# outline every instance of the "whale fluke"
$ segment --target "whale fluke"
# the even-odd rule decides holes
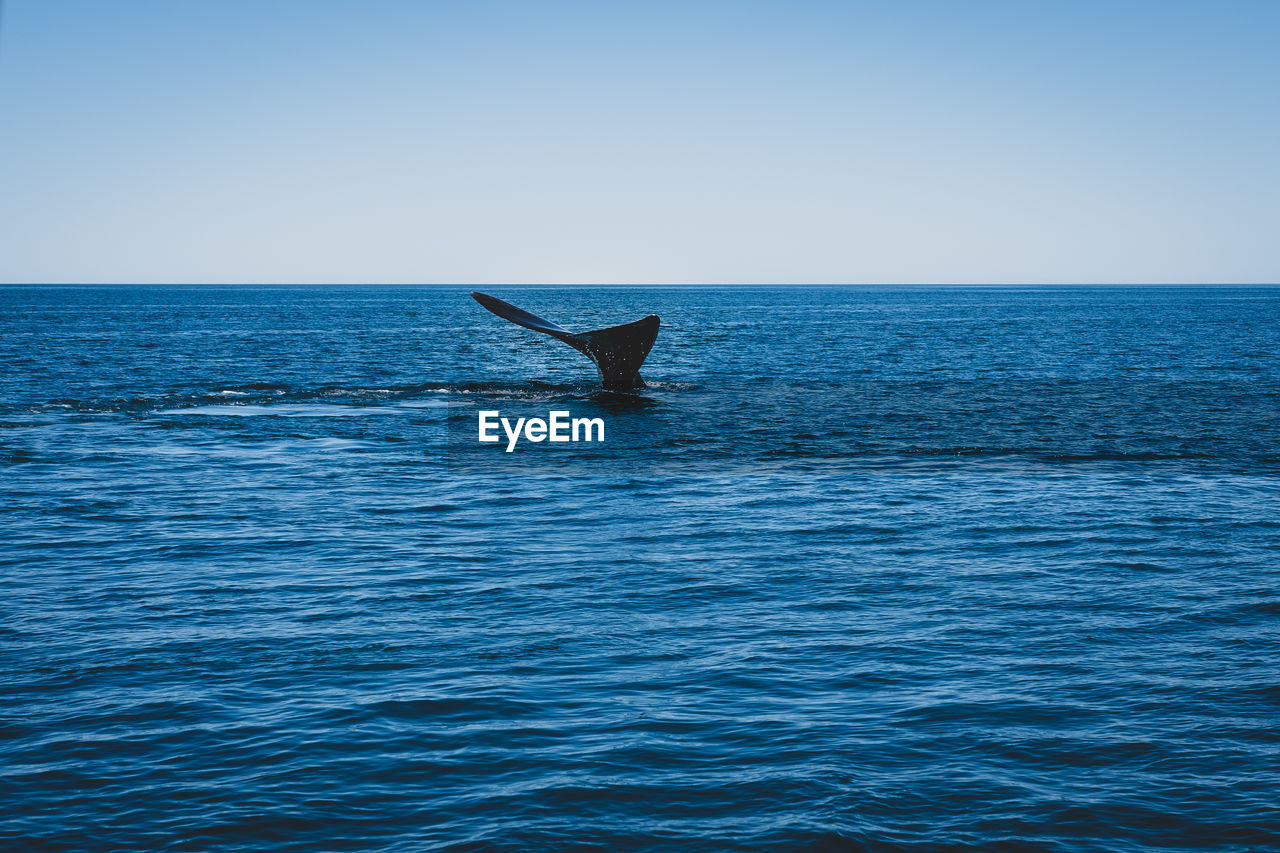
[[[628,391],[644,388],[645,384],[639,374],[639,368],[650,352],[659,330],[660,320],[656,314],[627,324],[575,334],[553,323],[504,301],[480,292],[472,292],[471,296],[481,305],[494,314],[520,326],[552,336],[585,354],[597,367],[603,387],[610,390]]]

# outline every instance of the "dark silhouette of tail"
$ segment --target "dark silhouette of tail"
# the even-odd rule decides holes
[[[472,292],[472,297],[487,310],[515,324],[549,335],[562,341],[588,356],[597,367],[603,387],[610,390],[628,391],[644,388],[645,384],[639,374],[639,368],[650,352],[659,330],[660,320],[657,315],[651,315],[632,323],[575,334],[553,323],[487,294]]]

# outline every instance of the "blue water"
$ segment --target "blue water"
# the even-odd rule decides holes
[[[643,373],[650,386],[641,398],[595,392],[591,365],[571,348],[488,315],[459,288],[13,287],[0,289],[0,767],[0,847],[17,850],[286,850],[1105,851],[1280,850],[1280,288],[491,288],[493,293],[576,330],[661,314],[664,326]],[[604,444],[522,444],[512,454],[474,439],[480,409],[527,417],[558,409],[605,420]]]

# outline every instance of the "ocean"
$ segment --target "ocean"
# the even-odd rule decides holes
[[[0,288],[0,848],[16,850],[874,851],[1276,851],[1280,836],[1280,287],[484,287],[486,291],[578,332],[658,314],[663,324],[636,395],[598,391],[592,364],[567,346],[489,315],[458,287],[14,286]],[[519,419],[561,411],[603,423],[603,442],[478,442],[479,412]]]

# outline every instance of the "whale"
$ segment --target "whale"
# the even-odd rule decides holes
[[[556,324],[490,295],[472,291],[471,296],[488,311],[512,323],[550,336],[565,343],[587,356],[596,365],[602,387],[607,390],[626,392],[639,390],[647,387],[638,370],[651,350],[660,329],[660,317],[652,314],[631,323],[579,333],[573,333]]]

